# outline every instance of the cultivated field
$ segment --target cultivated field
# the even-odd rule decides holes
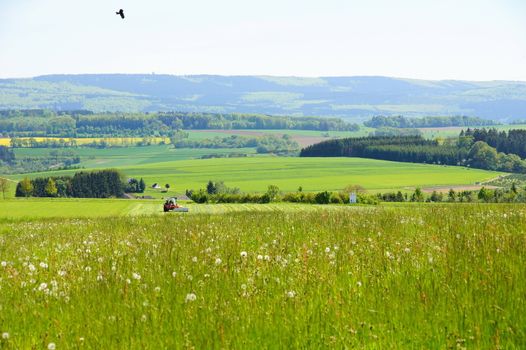
[[[36,348],[82,348],[97,349],[130,348],[152,349],[177,348],[217,349],[222,348],[351,348],[392,349],[494,348],[519,349],[526,345],[526,260],[526,208],[519,205],[463,205],[456,204],[350,208],[346,210],[246,212],[217,215],[170,215],[152,217],[93,219],[0,219],[0,348],[5,349]]]
[[[141,164],[117,166],[111,162],[105,163],[105,167],[115,167],[121,170],[129,177],[143,178],[149,186],[154,183],[171,184],[171,192],[167,194],[184,193],[185,189],[193,189],[204,188],[209,180],[225,182],[228,186],[239,187],[242,191],[253,192],[265,192],[268,186],[272,184],[277,185],[283,191],[296,191],[300,185],[306,191],[338,191],[350,184],[359,184],[372,191],[389,191],[419,186],[423,187],[465,185],[470,185],[497,177],[502,173],[467,168],[393,162],[359,158],[307,158],[285,157],[250,157],[242,158],[167,161]],[[36,173],[28,175],[33,177],[72,174],[78,170]],[[145,194],[157,197],[166,195],[148,188]],[[122,162],[134,162],[141,159],[131,155]],[[26,175],[17,175],[10,178],[19,179]]]

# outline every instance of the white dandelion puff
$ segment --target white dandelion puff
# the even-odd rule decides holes
[[[197,298],[197,297],[194,293],[190,293],[186,295],[185,302],[192,302],[196,300]]]
[[[7,340],[9,339],[9,333],[7,332],[3,332],[2,335],[2,339]]]
[[[222,260],[220,258],[216,258],[215,263],[216,265],[220,265],[222,262]]]
[[[294,298],[296,296],[296,292],[292,290],[287,292],[287,296],[290,298]]]
[[[246,251],[242,251],[240,254],[240,255],[242,258],[246,258],[247,256],[247,252]]]
[[[56,348],[56,347],[55,343],[49,343],[47,347],[48,350],[55,350]]]

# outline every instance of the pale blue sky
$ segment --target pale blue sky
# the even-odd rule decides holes
[[[322,76],[357,75],[381,75],[412,78],[488,80],[526,80],[526,0],[226,0],[0,0],[0,77],[25,77],[54,73],[141,73],[251,75]],[[128,18],[122,20],[113,13],[122,6]]]

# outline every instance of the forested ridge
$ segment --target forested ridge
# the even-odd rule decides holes
[[[176,112],[150,113],[101,113],[95,114],[87,111],[56,112],[45,110],[22,110],[18,111],[0,111],[0,132],[6,136],[26,136],[85,137],[122,136],[168,136],[174,130],[183,129],[187,130],[200,129],[220,129],[224,130],[237,129],[278,129],[301,130],[334,131],[351,131],[360,130],[358,125],[345,122],[337,118],[297,117],[273,116],[258,114],[227,114]]]

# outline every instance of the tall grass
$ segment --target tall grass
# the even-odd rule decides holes
[[[219,215],[170,216],[151,218],[124,218],[4,221],[0,225],[0,321],[0,349],[45,348],[52,342],[58,348],[129,349],[195,348],[199,349],[232,348],[524,348],[526,344],[526,207],[507,205],[431,205],[423,206],[364,208],[349,211],[234,213]]]

